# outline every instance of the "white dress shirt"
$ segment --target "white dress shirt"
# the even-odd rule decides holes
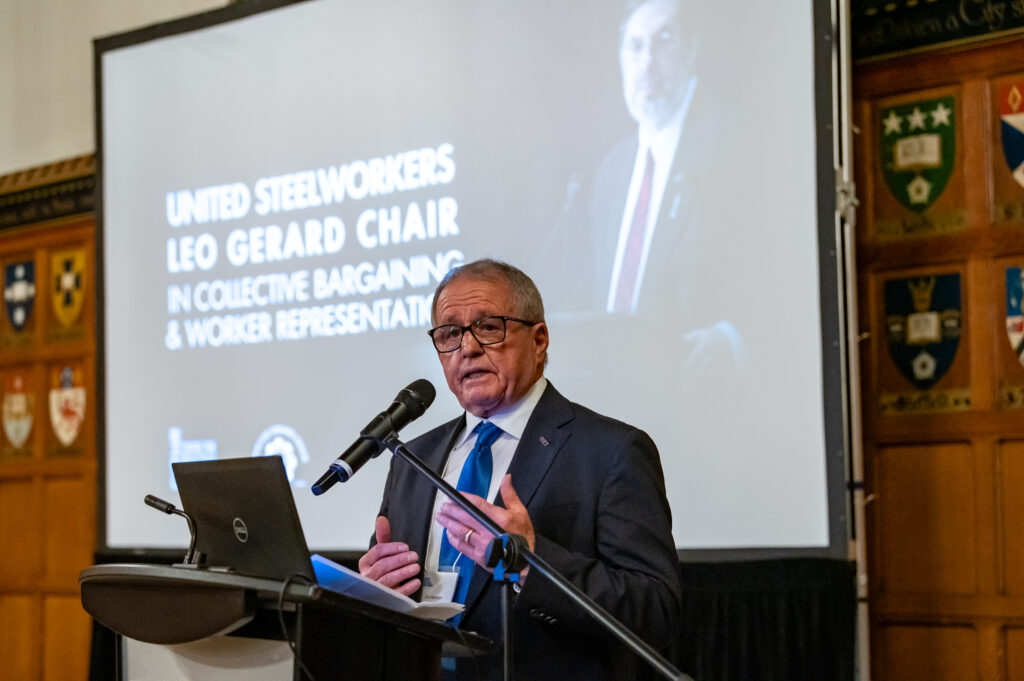
[[[618,242],[606,307],[606,312],[613,312],[620,273],[638,196],[641,190],[649,150],[654,160],[655,168],[652,180],[649,209],[647,215],[642,254],[630,308],[631,313],[636,311],[644,273],[659,213],[687,114],[692,100],[696,85],[696,77],[690,81],[687,91],[679,108],[667,125],[658,131],[642,125],[638,129],[639,142],[630,184],[620,226]]]
[[[548,383],[542,375],[519,402],[506,409],[491,415],[488,420],[503,431],[491,446],[493,461],[492,475],[487,500],[494,503],[501,481],[507,472],[529,419]],[[473,431],[483,419],[466,411],[466,426],[457,438],[455,445],[448,458],[442,477],[452,486],[456,487],[464,464],[475,444],[477,436]],[[435,519],[443,502],[449,499],[439,491],[436,495],[431,515],[432,521],[424,563],[424,570],[434,571],[438,569],[440,546],[444,529]]]

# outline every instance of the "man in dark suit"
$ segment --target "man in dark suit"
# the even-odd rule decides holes
[[[490,469],[484,493],[467,496],[507,531],[524,536],[530,548],[636,633],[656,647],[668,644],[677,628],[680,604],[678,564],[657,448],[645,433],[568,401],[543,377],[549,339],[541,298],[531,280],[517,268],[484,259],[449,272],[435,293],[431,335],[449,386],[466,413],[410,442],[408,446],[454,485],[481,457],[477,433],[497,425],[497,439],[485,449]],[[393,458],[372,546],[359,562],[360,572],[405,594],[444,598],[446,592],[464,591],[465,611],[459,626],[501,641],[500,587],[482,566],[490,535],[458,507],[444,500],[406,464]],[[517,679],[633,679],[637,660],[543,578],[526,570],[514,604],[515,671]],[[457,678],[488,679],[501,677],[499,653],[457,662]],[[444,555],[460,553],[447,575]]]

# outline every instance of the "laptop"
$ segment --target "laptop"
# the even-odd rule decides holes
[[[444,620],[462,611],[463,604],[450,602],[418,602],[319,555],[310,556],[281,456],[260,457],[172,463],[184,511],[191,516],[196,527],[196,549],[205,554],[205,567],[212,569],[225,568],[242,575],[284,581],[297,575],[328,590],[418,618]]]
[[[210,568],[225,568],[242,575],[280,580],[300,576],[315,584],[316,578],[286,472],[280,456],[255,457],[172,463],[172,467],[184,511],[192,517],[196,530],[196,549],[205,555],[205,565]]]

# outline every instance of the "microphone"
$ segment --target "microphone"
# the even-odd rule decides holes
[[[371,458],[378,456],[385,447],[381,441],[386,437],[396,435],[399,430],[422,415],[432,403],[436,395],[434,386],[426,379],[419,379],[400,391],[390,406],[374,418],[362,431],[359,438],[340,456],[331,464],[328,470],[311,488],[314,495],[319,495],[326,491],[338,481],[345,482]]]
[[[173,504],[153,495],[145,495],[144,502],[148,505],[156,509],[169,515],[174,514],[184,517],[187,523],[190,534],[190,542],[188,550],[182,564],[176,564],[175,567],[179,566],[196,568],[201,567],[205,557],[203,553],[197,552],[195,548],[197,536],[196,527],[192,517],[187,513],[179,509]]]

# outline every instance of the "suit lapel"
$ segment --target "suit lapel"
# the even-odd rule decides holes
[[[550,382],[524,430],[523,436],[509,469],[516,492],[524,504],[528,507],[555,457],[569,436],[569,430],[561,428],[574,417],[569,402],[556,391]],[[499,504],[504,505],[499,498]]]
[[[672,168],[667,180],[642,284],[647,290],[641,290],[640,298],[641,306],[649,311],[655,307],[657,295],[652,299],[651,286],[659,286],[659,282],[677,282],[683,277],[692,276],[695,272],[684,270],[680,256],[697,248],[696,240],[700,226],[696,224],[694,210],[697,199],[703,195],[702,188],[703,177],[700,172],[702,140],[694,134],[694,120],[699,102],[695,99],[694,105],[690,111],[674,156]],[[679,288],[673,286],[673,292]]]
[[[644,285],[665,276],[672,277],[677,276],[679,250],[691,238],[692,226],[690,219],[691,187],[684,172],[676,164],[667,180],[658,220],[644,273]],[[641,300],[644,300],[645,291],[641,290]]]
[[[514,455],[508,471],[517,494],[528,509],[550,466],[570,435],[569,430],[562,427],[573,419],[570,403],[549,383],[530,418]],[[476,567],[466,598],[466,612],[475,607],[486,586],[494,577],[484,569]],[[495,504],[504,506],[500,492]]]

